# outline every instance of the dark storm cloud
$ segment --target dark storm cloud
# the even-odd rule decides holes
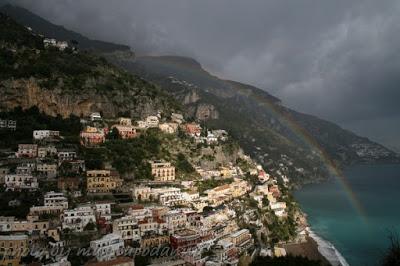
[[[129,44],[134,50],[142,53],[187,55],[195,57],[210,70],[226,78],[247,82],[268,90],[281,98],[285,103],[302,111],[328,118],[357,131],[363,131],[366,126],[360,126],[361,121],[385,121],[386,129],[392,124],[391,133],[399,131],[400,74],[400,2],[393,0],[378,1],[372,0],[347,0],[325,1],[303,0],[295,1],[281,0],[117,0],[19,0],[18,3],[56,23],[83,33],[89,37]],[[372,137],[381,140],[381,134],[375,132]]]

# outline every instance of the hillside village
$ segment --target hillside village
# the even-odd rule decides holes
[[[285,175],[285,164],[273,172],[265,169],[242,150],[234,138],[224,128],[210,128],[180,112],[161,110],[145,115],[130,112],[114,117],[104,115],[100,109],[87,115],[49,116],[36,107],[26,108],[17,107],[0,113],[0,197],[0,265],[146,265],[248,265],[257,257],[268,258],[302,254],[287,247],[309,243],[306,218],[290,195],[290,176]],[[68,57],[81,52],[65,43],[52,39],[42,38],[43,50],[34,50],[36,55],[50,50]],[[13,55],[20,53],[17,46],[10,50],[8,42],[1,46]],[[27,40],[36,35],[28,28]]]
[[[0,216],[0,246],[13,246],[16,250],[41,249],[40,258],[22,252],[9,254],[9,249],[2,250],[3,263],[15,265],[23,261],[39,262],[43,265],[101,265],[105,261],[110,265],[121,265],[140,250],[144,253],[163,247],[168,247],[166,255],[148,262],[153,265],[239,265],[258,252],[266,256],[282,256],[286,254],[284,247],[287,242],[306,242],[306,221],[287,194],[288,178],[281,176],[273,176],[256,163],[237,146],[226,131],[206,129],[194,122],[186,122],[183,115],[174,113],[166,119],[160,113],[134,122],[129,118],[103,119],[100,113],[92,113],[89,117],[80,119],[81,129],[77,147],[63,148],[64,136],[59,130],[33,130],[31,143],[19,143],[15,153],[2,151],[8,155],[1,160],[1,174],[2,194],[6,194],[7,215]],[[118,172],[109,161],[95,169],[86,160],[88,151],[101,149],[114,142],[127,143],[139,138],[147,139],[149,134],[168,141],[162,144],[172,153],[178,153],[177,159],[170,161],[154,157],[142,162],[150,173],[150,178]],[[2,120],[0,125],[11,134],[19,130],[18,125],[24,121]],[[28,196],[31,203],[26,214],[21,212],[21,193]],[[90,256],[76,256],[77,247],[91,249]],[[52,256],[55,247],[61,247],[70,252]],[[167,146],[179,143],[180,147]],[[33,195],[41,195],[36,200]],[[198,154],[189,149],[200,151]]]

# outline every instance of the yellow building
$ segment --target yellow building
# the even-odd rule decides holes
[[[143,249],[161,246],[164,245],[168,245],[170,242],[170,237],[167,235],[152,235],[143,237],[142,238],[140,242],[140,247]]]
[[[129,118],[124,117],[120,117],[119,119],[118,117],[118,122],[120,125],[131,126],[132,124],[132,120]]]
[[[161,182],[170,181],[174,181],[175,179],[175,167],[171,165],[171,163],[159,161],[152,161],[150,162],[151,166],[152,174],[154,177],[156,182],[157,181],[163,181]]]
[[[87,179],[87,192],[90,193],[106,193],[110,192],[114,190],[122,185],[122,179],[120,179],[117,173],[112,172],[109,170],[90,170],[92,171],[87,171],[86,175]]]
[[[32,233],[30,232],[36,231],[40,233],[40,235],[44,235],[47,231],[49,227],[49,221],[14,221],[11,226],[11,231],[18,232],[23,232],[23,231]]]
[[[20,265],[20,261],[22,256],[27,253],[28,243],[28,235],[0,235],[0,266],[6,265],[15,266]]]

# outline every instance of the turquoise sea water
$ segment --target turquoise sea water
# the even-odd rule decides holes
[[[346,193],[339,181],[333,180],[325,183],[309,185],[300,190],[295,192],[295,197],[300,203],[302,208],[308,215],[308,220],[313,231],[320,236],[333,244],[351,266],[368,265],[377,265],[389,243],[388,237],[391,232],[397,232],[400,236],[400,165],[361,165],[349,168],[344,172],[352,194]],[[356,198],[362,208],[357,207],[351,198]]]

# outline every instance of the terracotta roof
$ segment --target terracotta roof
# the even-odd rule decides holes
[[[135,205],[132,205],[130,208],[130,209],[135,210],[144,209],[144,206],[142,205],[137,205],[139,204]]]

